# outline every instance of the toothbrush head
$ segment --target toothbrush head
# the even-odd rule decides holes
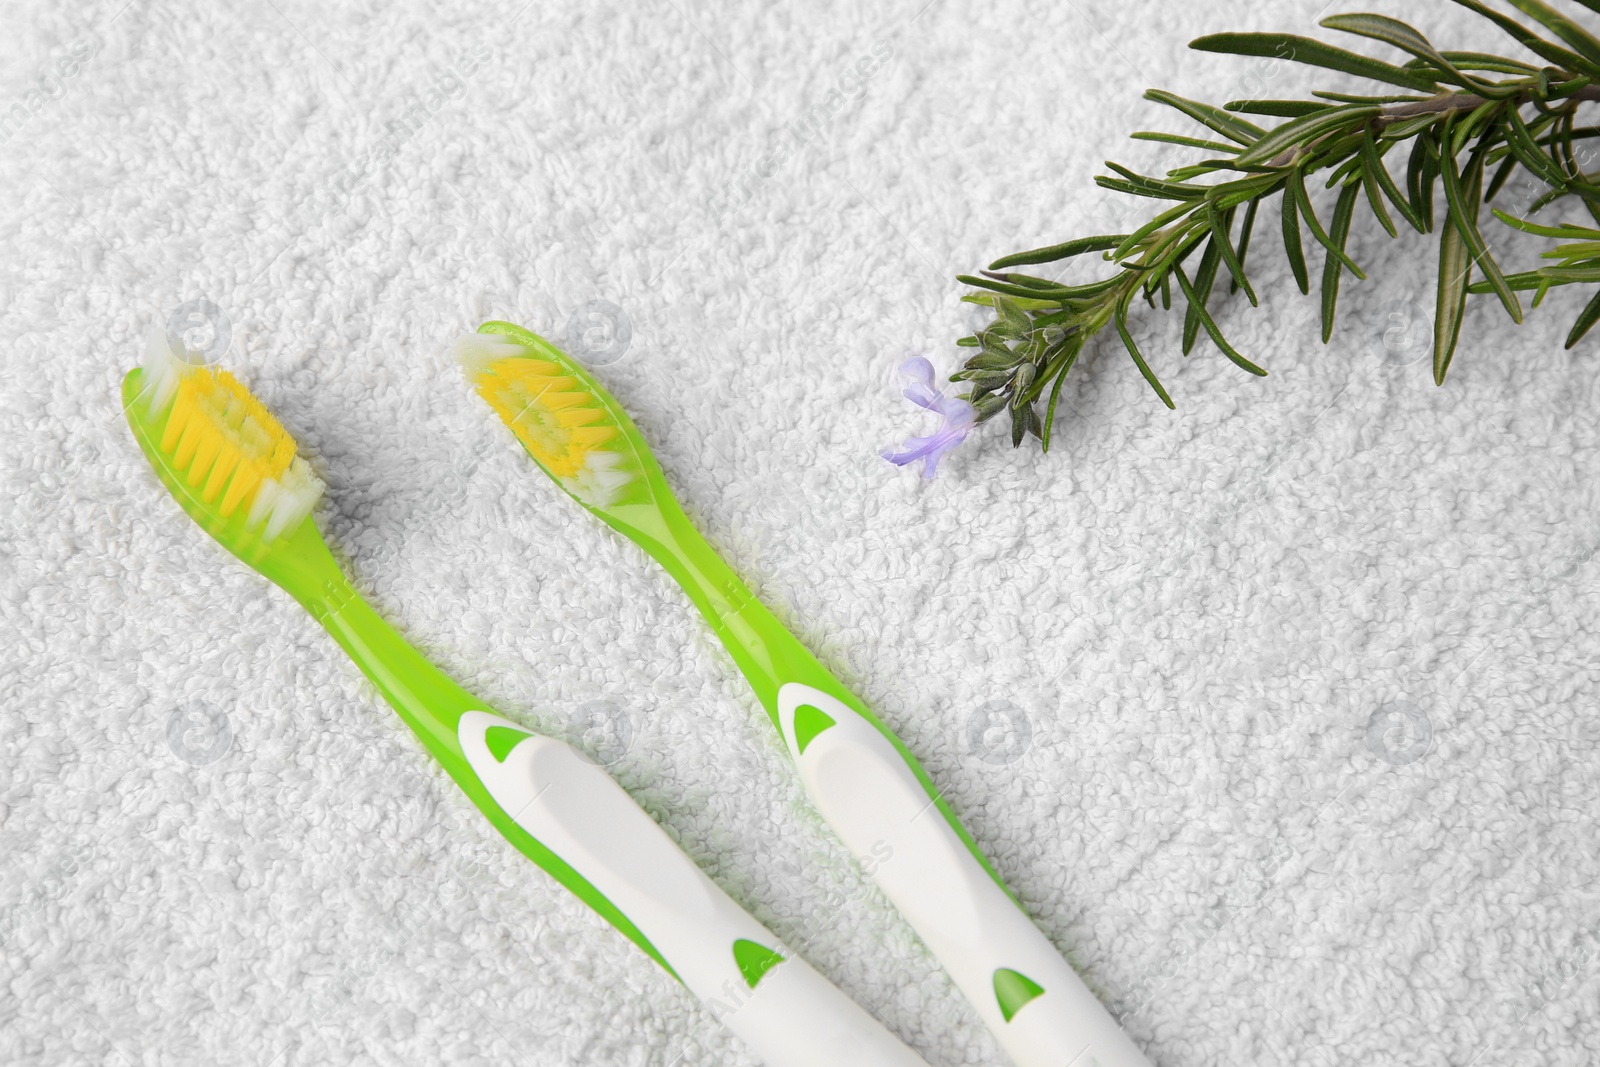
[[[650,473],[659,471],[632,422],[612,395],[581,365],[541,337],[509,324],[492,322],[457,342],[453,351],[470,383],[508,426],[539,466],[570,495],[598,514],[624,504],[650,502]]]
[[[189,514],[236,554],[245,545],[267,546],[295,530],[307,519],[324,485],[297,451],[295,441],[256,397],[227,370],[194,364],[173,351],[164,333],[158,329],[150,336],[142,366],[125,376],[122,391],[125,413],[138,441],[163,483]]]

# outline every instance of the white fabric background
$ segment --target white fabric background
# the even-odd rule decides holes
[[[1432,242],[1386,239],[1362,210],[1351,247],[1375,281],[1345,286],[1340,331],[1325,348],[1264,214],[1255,275],[1266,309],[1227,303],[1221,324],[1273,376],[1250,380],[1206,344],[1180,358],[1176,317],[1142,316],[1138,329],[1179,410],[1161,409],[1115,343],[1096,344],[1072,377],[1050,456],[1011,451],[991,426],[927,485],[875,452],[929,425],[893,391],[892,367],[917,350],[948,371],[973,317],[952,277],[1008,251],[1119,226],[1124,207],[1090,183],[1105,157],[1157,167],[1167,155],[1124,138],[1137,127],[1192,131],[1139,96],[1151,84],[1206,98],[1304,93],[1329,79],[1185,50],[1204,31],[1263,28],[1313,32],[1314,2],[833,4],[263,3],[113,2],[80,10],[35,2],[8,9],[0,54],[0,107],[26,109],[2,152],[0,519],[0,1060],[13,1064],[745,1064],[745,1052],[639,952],[495,837],[309,616],[202,536],[154,483],[121,420],[115,389],[144,332],[187,299],[208,298],[230,316],[230,365],[268,401],[328,478],[323,524],[377,604],[445,668],[509,716],[575,739],[610,714],[629,740],[612,769],[717,881],[939,1066],[1000,1062],[953,988],[807,807],[773,733],[727,658],[664,574],[549,487],[461,382],[446,354],[452,337],[494,316],[559,335],[576,307],[601,298],[626,311],[633,343],[605,377],[651,439],[690,512],[758,591],[918,752],[1010,884],[1162,1067],[1223,1063],[1582,1064],[1600,1050],[1595,561],[1596,343],[1560,350],[1583,293],[1557,293],[1519,330],[1487,298],[1473,302],[1449,384],[1435,390],[1404,329],[1412,301],[1431,309]],[[987,761],[970,723],[993,700],[1010,701],[1029,725],[1011,763]],[[202,767],[180,759],[167,726],[180,709],[219,716],[228,750]],[[1425,755],[1394,766],[1368,723],[1399,705],[1434,731]],[[1441,1],[1405,6],[1442,44],[1510,48]],[[68,77],[40,82],[78,43],[93,53]],[[882,42],[893,54],[863,83],[849,71]],[[1509,264],[1527,266],[1539,245],[1497,239]]]

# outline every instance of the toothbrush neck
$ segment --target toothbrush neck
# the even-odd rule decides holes
[[[463,713],[485,707],[433,665],[375,611],[340,574],[337,580],[324,581],[317,597],[301,599],[302,604],[318,620],[434,755],[452,774],[465,763],[457,736],[457,726]]]
[[[711,547],[678,508],[662,508],[664,530],[656,543],[645,545],[686,592],[736,662],[769,715],[776,721],[778,691],[786,682],[825,680],[830,687],[836,683],[810,652],[779,621]]]

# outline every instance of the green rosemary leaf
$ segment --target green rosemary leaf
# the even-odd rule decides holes
[[[1105,165],[1118,174],[1130,184],[1145,191],[1148,196],[1177,200],[1184,200],[1203,195],[1208,191],[1207,187],[1177,182],[1166,181],[1142,175],[1112,161],[1106,161]]]
[[[1414,229],[1421,234],[1427,231],[1411,204],[1401,193],[1383,162],[1374,139],[1369,131],[1364,136],[1363,151],[1367,164],[1367,170],[1387,199]],[[1395,235],[1392,225],[1387,228]]]
[[[1520,324],[1524,315],[1520,302],[1506,282],[1503,275],[1487,248],[1476,221],[1480,206],[1482,165],[1481,156],[1470,167],[1465,180],[1458,171],[1454,156],[1448,154],[1442,159],[1441,174],[1448,206],[1447,214],[1469,249],[1472,259],[1484,272],[1512,320]]]
[[[1198,293],[1198,299],[1189,295],[1189,290],[1184,291],[1189,300],[1189,306],[1185,316],[1182,338],[1182,352],[1186,357],[1190,354],[1202,324],[1199,315],[1212,292],[1220,256],[1214,234],[1204,251],[1197,271],[1195,289]],[[1184,282],[1180,276],[1180,286]]]
[[[1231,241],[1230,233],[1232,224],[1231,211],[1225,214],[1217,210],[1214,205],[1207,205],[1207,214],[1213,239],[1217,242],[1222,262],[1227,268],[1235,284],[1243,289],[1247,298],[1252,306],[1259,306],[1259,301],[1244,272],[1243,266]]]
[[[1600,238],[1600,232],[1568,223],[1557,226],[1550,226],[1538,224],[1511,215],[1498,209],[1492,209],[1492,214],[1503,223],[1517,230],[1539,236],[1561,239],[1592,237]]]
[[[1347,239],[1356,199],[1360,192],[1358,184],[1350,184],[1343,189],[1336,203],[1330,231],[1331,241],[1322,276],[1322,340],[1325,345],[1330,340],[1334,324],[1343,250]],[[1335,245],[1340,252],[1337,256],[1334,250]]]
[[[1220,209],[1226,210],[1266,195],[1276,190],[1283,180],[1282,175],[1277,173],[1255,174],[1249,177],[1220,183],[1210,187],[1207,197]]]
[[[1043,450],[1048,452],[1058,399],[1068,372],[1075,361],[1081,348],[1081,341],[1079,346],[1071,351],[1060,370],[1056,371],[1048,402],[1041,441]]]
[[[1045,431],[1039,439],[1046,453],[1050,450],[1050,430],[1056,423],[1056,402],[1061,396],[1061,388],[1067,382],[1067,373],[1078,360],[1078,354],[1083,351],[1083,337],[1069,339],[1058,356],[1046,367],[1042,377],[1044,381],[1055,381],[1050,388],[1050,403],[1045,404]]]
[[[976,410],[976,422],[980,424],[988,420],[1006,407],[1004,397],[991,395],[986,397],[971,400]]]
[[[1364,167],[1364,161],[1358,153],[1348,157],[1336,168],[1331,173],[1324,187],[1330,189],[1338,185],[1342,186],[1360,178],[1360,173]]]
[[[1534,106],[1549,106],[1552,102],[1561,101],[1587,88],[1595,83],[1595,75],[1589,74],[1574,75],[1565,82],[1555,82],[1553,86],[1549,81],[1550,67],[1545,67],[1538,71],[1549,89],[1534,101]]]
[[[1575,261],[1593,259],[1600,256],[1600,240],[1585,240],[1561,244],[1552,249],[1541,252],[1541,257]]]
[[[1180,288],[1188,301],[1190,307],[1196,314],[1198,321],[1206,330],[1208,335],[1226,357],[1243,369],[1258,376],[1267,377],[1266,371],[1238,353],[1226,340],[1205,307],[1205,300],[1196,293],[1194,287],[1180,267],[1175,270]]]
[[[1194,120],[1222,135],[1247,147],[1266,133],[1263,129],[1213,106],[1189,100],[1161,90],[1151,89],[1144,94],[1146,99],[1173,107]]]
[[[1511,5],[1542,24],[1552,31],[1576,52],[1592,63],[1600,65],[1600,41],[1571,20],[1540,0],[1507,0]]]
[[[1297,210],[1304,219],[1314,238],[1345,265],[1357,278],[1365,280],[1366,276],[1363,270],[1347,256],[1341,245],[1336,245],[1329,235],[1322,227],[1313,210],[1308,192],[1305,188],[1301,168],[1296,168],[1290,172],[1289,183],[1289,190],[1295,198]]]
[[[1031,320],[1024,310],[1017,303],[1002,296],[996,300],[997,321],[996,326],[1002,328],[1005,334],[1019,339],[1028,336],[1031,332]]]
[[[1506,275],[1505,280],[1509,287],[1518,291],[1537,290],[1548,285],[1549,281],[1543,270],[1533,270]],[[1468,287],[1468,292],[1475,294],[1488,294],[1494,290],[1488,281],[1472,282]]]
[[[1175,196],[1152,191],[1138,184],[1121,179],[1104,176],[1095,176],[1094,181],[1097,186],[1115,192],[1138,196],[1161,199],[1182,200],[1189,198],[1183,195]]]
[[[1322,90],[1314,90],[1311,95],[1321,100],[1342,103],[1377,104],[1395,104],[1416,103],[1430,100],[1429,96],[1409,95],[1369,95],[1351,94]]]
[[[1384,202],[1383,195],[1378,185],[1374,163],[1381,168],[1381,163],[1373,159],[1369,160],[1364,150],[1362,172],[1362,185],[1365,191],[1373,213],[1391,238],[1398,236],[1398,232]],[[1364,149],[1371,147],[1370,137],[1364,145]]]
[[[1170,409],[1175,409],[1175,405],[1148,365],[1128,330],[1126,322],[1126,305],[1119,302],[1114,316],[1115,326],[1125,347],[1135,363],[1139,371],[1165,405]]]
[[[990,270],[1002,270],[1011,266],[1032,265],[1064,259],[1087,253],[1115,249],[1128,235],[1119,234],[1095,236],[1075,239],[1055,245],[1003,257],[990,264]]]
[[[1533,135],[1515,107],[1508,107],[1502,117],[1508,150],[1521,164],[1536,176],[1552,187],[1565,187],[1566,180],[1561,168],[1540,148]]]
[[[1581,167],[1577,163],[1571,134],[1574,127],[1573,114],[1569,111],[1557,119],[1552,134],[1554,139],[1552,155],[1557,158],[1564,173],[1575,179],[1582,179],[1583,175]]]
[[[1456,123],[1449,147],[1449,155],[1459,155],[1469,141],[1477,134],[1479,126],[1486,121],[1495,111],[1503,106],[1503,102],[1491,100],[1485,102],[1474,109]]]
[[[980,340],[975,336],[960,337],[956,342],[957,347],[980,347]]]
[[[1582,57],[1543,38],[1514,20],[1497,12],[1476,0],[1453,0],[1458,4],[1488,19],[1530,51],[1561,68],[1564,72],[1585,74],[1600,77],[1600,66],[1589,62]]]
[[[1570,138],[1574,140],[1592,138],[1600,135],[1600,126],[1588,126],[1584,127],[1576,127],[1571,131]],[[1552,143],[1553,134],[1535,138],[1537,145],[1547,145]],[[1535,128],[1530,126],[1530,131]]]
[[[1303,294],[1308,294],[1309,290],[1308,274],[1303,254],[1302,244],[1294,198],[1286,193],[1281,200],[1283,240],[1287,256],[1296,281]]]
[[[1347,105],[1332,108],[1301,118],[1291,120],[1277,127],[1239,154],[1234,161],[1237,166],[1272,165],[1271,161],[1285,151],[1359,119],[1364,120],[1379,113],[1379,107],[1364,105]]]
[[[980,354],[969,359],[963,368],[963,372],[972,371],[1008,370],[1017,365],[1020,359],[1008,351],[1003,352],[985,349]]]
[[[1440,245],[1437,298],[1434,324],[1433,371],[1435,383],[1442,386],[1458,340],[1472,264],[1470,252],[1458,228],[1447,224],[1442,230]]]
[[[1051,280],[1014,272],[1000,273],[986,270],[980,273],[995,281],[1034,290],[1047,291],[1054,293],[1067,293],[1069,288],[1059,283]]]
[[[1346,14],[1327,17],[1319,22],[1322,26],[1387,43],[1431,64],[1437,71],[1442,80],[1449,80],[1486,97],[1509,95],[1517,90],[1505,89],[1469,76],[1456,67],[1431,44],[1424,35],[1406,23],[1386,16],[1371,14]]]
[[[1433,232],[1433,186],[1435,175],[1432,158],[1432,134],[1428,133],[1417,137],[1409,158],[1407,171],[1408,193],[1414,213],[1424,224],[1424,232]]]
[[[1519,162],[1515,155],[1507,154],[1501,162],[1485,190],[1485,202],[1492,201],[1516,168]]]
[[[1544,281],[1556,284],[1587,283],[1600,282],[1600,265],[1584,267],[1570,267],[1564,266],[1544,268],[1540,273]]]
[[[1274,117],[1294,118],[1316,113],[1325,110],[1332,105],[1314,101],[1261,100],[1246,99],[1230,101],[1223,105],[1229,112],[1252,114]]]
[[[1175,181],[1186,181],[1192,178],[1203,176],[1214,172],[1234,169],[1231,161],[1221,160],[1210,160],[1195,164],[1173,168],[1167,172],[1167,179]],[[1238,148],[1233,148],[1229,150],[1236,152]]]
[[[1241,226],[1241,235],[1238,247],[1238,261],[1242,271],[1246,260],[1260,199],[1249,200]],[[1238,287],[1237,278],[1229,291],[1237,291]],[[1162,281],[1165,285],[1165,276]]]
[[[1378,134],[1382,139],[1395,141],[1410,139],[1420,131],[1436,124],[1440,119],[1439,113],[1427,113],[1415,117],[1385,124]]]
[[[1201,206],[1202,200],[1179,204],[1161,213],[1148,221],[1126,237],[1115,247],[1107,258],[1120,261],[1136,248],[1143,240],[1162,228]]]
[[[1464,70],[1474,70],[1528,77],[1536,75],[1539,68],[1527,63],[1506,57],[1477,52],[1444,50],[1440,53],[1458,68]],[[1420,64],[1421,60],[1413,60],[1405,66]]]
[[[1190,47],[1199,50],[1287,60],[1326,68],[1408,88],[1426,91],[1433,90],[1435,82],[1425,75],[1302,36],[1270,33],[1220,33],[1200,37],[1190,43]]]
[[[1010,381],[1010,375],[990,372],[970,371],[961,371],[951,376],[951,382],[967,381],[974,389],[973,396],[981,396],[1000,390]]]
[[[1027,299],[1041,300],[1053,297],[1057,294],[1021,285],[1009,284],[988,278],[969,275],[958,275],[957,280],[964,284],[1012,297]]]
[[[1566,339],[1564,347],[1569,350],[1575,346],[1590,329],[1600,317],[1600,292],[1596,292],[1580,313]]]
[[[1121,279],[1114,276],[1097,282],[1067,287],[1071,299],[1087,299],[1098,296],[1115,287]],[[1038,322],[1043,323],[1042,319]]]
[[[1225,143],[1180,135],[1149,131],[1140,131],[1130,134],[1131,139],[1167,143],[1228,153],[1236,153],[1240,150],[1238,146]]]
[[[1082,334],[1061,337],[1048,348],[1039,366],[1043,367],[1035,374],[1027,388],[1019,393],[1022,402],[1030,404],[1036,400],[1053,375],[1057,374],[1064,363],[1070,363],[1068,357],[1078,349],[1073,346],[1081,347],[1083,340]]]
[[[1200,242],[1205,239],[1209,231],[1209,224],[1205,219],[1191,218],[1192,225],[1173,228],[1155,247],[1151,249],[1134,265],[1146,273],[1143,285],[1147,294],[1152,293],[1155,286],[1164,281],[1166,273],[1175,264],[1185,259]]]

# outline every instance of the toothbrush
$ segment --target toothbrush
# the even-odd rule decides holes
[[[681,585],[735,660],[778,730],[816,807],[934,953],[1018,1067],[1149,1067],[1146,1058],[1017,903],[906,746],[765,608],[693,527],[677,502],[647,444],[617,401],[582,366],[544,339],[512,323],[490,322],[456,344],[456,354],[468,379],[548,475],[580,504],[652,555]]]
[[[432,666],[358,595],[336,562],[310,513],[324,488],[292,439],[261,402],[225,370],[198,367],[175,355],[157,330],[142,367],[127,373],[121,396],[131,430],[162,483],[194,520],[229,551],[289,593],[329,631],[476,806],[511,844],[600,914],[707,1005],[762,1061],[775,1067],[835,1067],[839,1064],[914,1067],[927,1065],[863,1010],[792,953],[712,882],[602,769],[560,740],[537,735],[495,714]]]

